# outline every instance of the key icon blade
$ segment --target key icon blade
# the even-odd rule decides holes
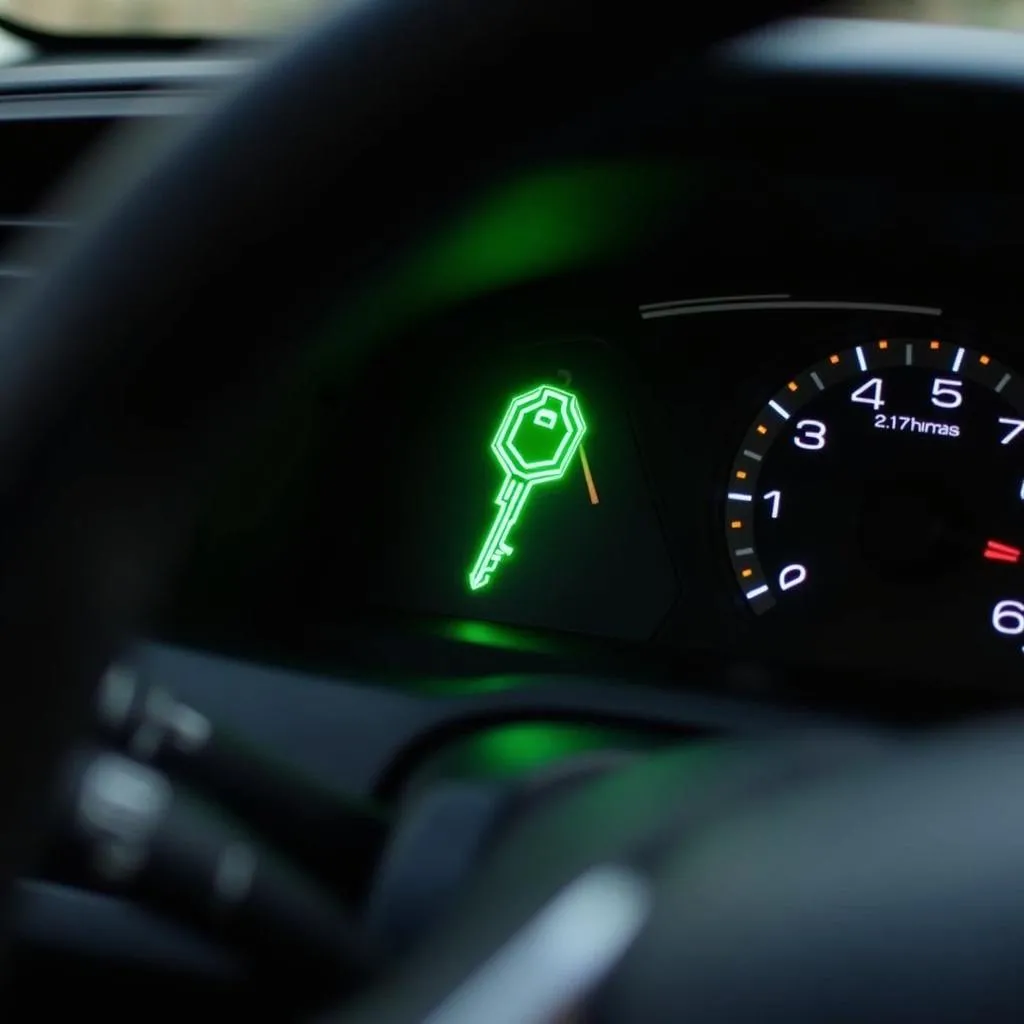
[[[512,399],[491,444],[491,450],[504,476],[495,500],[497,511],[474,564],[468,575],[469,588],[475,591],[489,585],[502,561],[514,553],[508,538],[524,511],[529,497],[538,486],[562,479],[576,454],[587,430],[576,395],[553,385],[541,385]]]

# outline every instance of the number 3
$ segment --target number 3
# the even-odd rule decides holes
[[[807,450],[820,450],[825,448],[827,428],[823,422],[812,420],[801,420],[796,425],[796,433],[792,441],[797,447]]]

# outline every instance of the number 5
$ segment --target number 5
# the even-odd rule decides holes
[[[960,390],[963,382],[959,380],[938,378],[933,381],[931,396],[931,403],[938,407],[951,409],[959,407],[964,399]]]

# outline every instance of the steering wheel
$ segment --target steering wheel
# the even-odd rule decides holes
[[[0,533],[0,656],[8,679],[0,749],[0,873],[6,887],[32,854],[43,799],[61,756],[82,727],[95,683],[152,600],[181,540],[217,447],[325,314],[471,189],[504,172],[573,116],[591,111],[670,59],[687,58],[752,23],[745,5],[700,5],[700,19],[685,5],[588,3],[577,0],[355,0],[290,43],[216,110],[95,202],[106,208],[70,251],[62,252],[2,328],[0,453],[5,495]],[[444,931],[337,1019],[374,1022],[550,1022],[585,1007],[597,1020],[728,1022],[1018,1020],[1024,1008],[1018,953],[1024,952],[1024,824],[1017,781],[1024,778],[1024,729],[1005,724],[866,754],[798,737],[793,744],[694,749],[653,757],[561,791],[509,830]],[[763,18],[790,13],[802,3],[764,3]]]

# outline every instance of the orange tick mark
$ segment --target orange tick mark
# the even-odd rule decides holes
[[[986,366],[989,365],[991,361],[989,356],[985,355],[981,355],[979,360],[981,364]]]
[[[787,384],[787,387],[790,392],[796,392],[798,389],[798,384],[794,381],[792,381]]]
[[[730,522],[731,529],[740,529],[742,526],[742,521],[738,520],[734,520]]]
[[[830,364],[834,365],[839,363],[840,359],[839,355],[834,354],[829,357]]]
[[[767,433],[767,428],[763,425],[758,425],[756,429],[759,434],[764,435]]]
[[[743,470],[738,470],[735,475],[737,479],[743,480],[747,478],[747,472]]]
[[[938,350],[940,347],[940,342],[936,340],[931,340],[929,346],[931,350]]]
[[[579,449],[580,459],[591,504],[597,506],[600,502],[599,496],[590,466],[582,444]]]
[[[887,340],[880,340],[878,343],[878,348],[881,350],[887,350],[889,343]]]

